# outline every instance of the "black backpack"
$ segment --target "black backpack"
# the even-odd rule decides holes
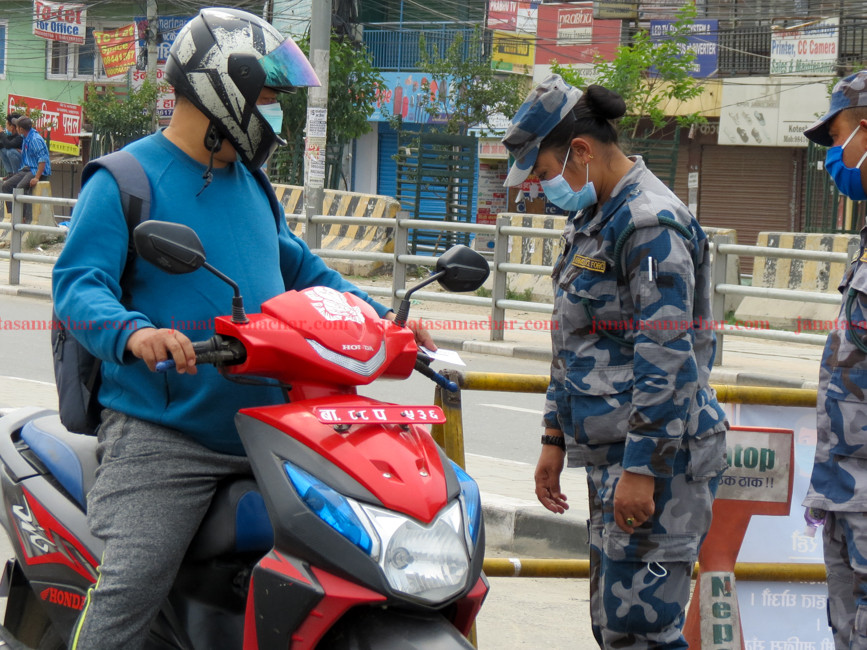
[[[70,332],[56,314],[52,312],[51,342],[53,351],[54,372],[58,394],[60,420],[67,429],[73,432],[93,435],[99,423],[102,406],[97,399],[101,380],[101,360],[90,353]],[[82,173],[82,186],[100,168],[109,170],[118,185],[129,234],[128,252],[120,283],[122,290],[136,255],[132,235],[134,228],[150,217],[151,201],[150,183],[140,163],[132,154],[122,150],[101,157],[88,163]],[[281,219],[285,219],[284,211],[265,173],[259,168],[253,175],[263,188],[273,211],[279,232]]]

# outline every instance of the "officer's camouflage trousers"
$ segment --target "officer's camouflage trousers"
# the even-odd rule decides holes
[[[823,533],[824,551],[828,588],[828,617],[834,639],[836,650],[867,650],[867,512],[829,512],[826,516]]]
[[[620,464],[587,468],[590,504],[590,608],[594,635],[601,648],[688,648],[682,632],[691,585],[691,576],[700,545],[710,526],[713,500],[720,479],[689,480],[682,471],[671,478],[655,479],[655,514],[631,535],[621,530],[614,522],[614,491],[622,471]],[[684,467],[683,459],[677,459],[676,467]]]

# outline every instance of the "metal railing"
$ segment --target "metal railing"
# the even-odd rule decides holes
[[[464,232],[494,236],[493,258],[489,262],[492,274],[491,296],[467,295],[422,291],[413,294],[415,299],[480,307],[490,310],[490,341],[504,341],[505,328],[492,325],[505,322],[506,309],[515,309],[533,313],[552,314],[552,303],[508,299],[508,274],[550,276],[553,266],[510,262],[509,237],[559,239],[560,230],[513,226],[511,217],[499,216],[494,224],[443,222],[399,217],[395,219],[320,215],[309,220],[305,215],[287,214],[287,222],[304,224],[304,237],[316,254],[325,259],[375,261],[393,265],[392,287],[360,287],[373,296],[389,299],[395,308],[404,296],[410,266],[429,266],[433,260],[431,256],[409,254],[410,231],[417,230]],[[722,362],[724,335],[729,334],[767,340],[824,345],[826,337],[822,335],[763,328],[746,328],[725,323],[725,296],[749,296],[824,305],[840,305],[839,294],[772,288],[755,287],[728,283],[729,268],[736,256],[752,256],[831,263],[847,263],[856,252],[853,246],[845,253],[739,245],[733,244],[729,235],[717,232],[711,244],[714,327],[719,338],[716,363]],[[12,195],[0,193],[0,200],[12,201],[12,223],[0,223],[0,236],[11,230],[10,250],[0,250],[0,259],[10,259],[8,284],[20,284],[20,262],[54,263],[57,257],[22,252],[22,241],[25,233],[34,232],[65,236],[66,228],[23,224],[24,204],[73,206],[75,199],[30,196],[16,189]],[[362,226],[390,228],[394,233],[394,252],[377,252],[316,248],[314,243],[322,241],[322,228],[331,226]]]

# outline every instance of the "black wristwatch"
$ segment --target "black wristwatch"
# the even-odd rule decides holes
[[[551,445],[556,446],[565,451],[566,447],[565,442],[565,436],[557,436],[553,435],[543,434],[541,437],[541,444],[546,445]]]

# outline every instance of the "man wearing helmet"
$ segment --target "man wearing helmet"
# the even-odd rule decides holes
[[[125,271],[129,234],[112,174],[101,168],[85,184],[74,212],[66,245],[53,271],[55,310],[60,319],[95,324],[73,334],[103,362],[99,399],[104,408],[98,433],[100,465],[94,487],[88,494],[88,522],[94,535],[106,543],[97,584],[90,591],[69,647],[90,650],[142,647],[151,624],[170,589],[180,563],[222,477],[251,471],[232,420],[239,407],[283,402],[281,391],[273,386],[232,385],[210,367],[197,368],[191,342],[212,336],[211,328],[183,329],[182,323],[208,323],[223,310],[225,286],[209,274],[171,276],[137,260]],[[281,223],[276,229],[273,211],[255,174],[279,143],[280,111],[273,111],[278,91],[320,84],[313,70],[294,42],[254,15],[233,9],[205,9],[181,30],[171,50],[166,71],[178,97],[170,126],[127,147],[147,173],[152,189],[151,217],[190,225],[200,237],[212,264],[236,280],[249,303],[257,305],[287,289],[324,286],[362,296],[383,318],[394,315],[330,269]],[[172,357],[178,373],[154,374],[155,363]],[[433,345],[428,334],[420,329],[415,336],[424,344]]]

